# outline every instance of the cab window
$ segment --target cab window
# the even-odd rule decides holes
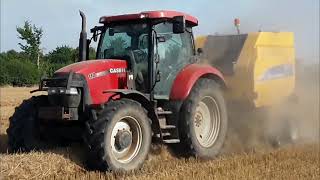
[[[192,58],[194,54],[192,36],[191,29],[180,34],[174,34],[172,29],[173,23],[167,22],[157,24],[154,28],[157,34],[157,40],[158,38],[157,44],[155,47],[155,53],[158,53],[159,61],[157,70],[161,73],[160,82],[156,83],[155,90],[155,98],[162,99],[168,99],[171,88],[174,80],[176,76],[181,70],[186,65],[190,63]]]

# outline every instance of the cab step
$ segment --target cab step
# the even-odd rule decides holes
[[[162,134],[162,137],[167,137],[171,136],[171,133],[167,132],[162,132],[160,136],[160,134],[155,134],[155,137],[160,138]]]
[[[180,140],[178,139],[167,139],[162,141],[165,143],[168,144],[180,143]]]
[[[174,125],[166,125],[159,127],[164,130],[167,129],[175,129],[177,127]]]
[[[157,111],[157,114],[160,115],[168,115],[172,114],[172,111],[165,111],[161,110],[163,111]]]
[[[171,133],[167,132],[163,132],[162,135],[164,137],[171,136]]]

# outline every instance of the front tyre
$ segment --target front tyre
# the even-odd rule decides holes
[[[88,121],[87,124],[87,132],[85,137],[85,141],[88,147],[87,158],[88,166],[93,169],[97,169],[103,171],[111,170],[114,171],[126,171],[140,168],[147,157],[150,148],[152,135],[150,121],[146,113],[144,108],[142,108],[140,104],[134,101],[127,99],[121,99],[121,100],[109,102],[103,110],[97,114],[97,119]]]
[[[41,95],[42,96],[37,96],[23,101],[19,107],[17,107],[12,117],[10,117],[10,124],[8,130],[7,128],[8,140],[9,152],[28,152],[32,150],[42,149],[44,147],[44,143],[40,139],[40,126],[39,121],[37,117],[37,112],[39,107],[47,104],[47,96]]]
[[[192,90],[182,107],[181,116],[179,127],[181,143],[176,145],[175,150],[184,151],[182,155],[191,155],[206,159],[214,158],[220,151],[224,143],[227,131],[227,114],[225,102],[220,87],[215,81],[208,79],[199,79],[192,89]]]

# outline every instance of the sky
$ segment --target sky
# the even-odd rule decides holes
[[[17,0],[1,0],[1,21],[0,36],[1,42],[0,51],[6,51],[12,49],[19,50],[18,43],[21,42],[18,38],[16,27],[23,25],[25,20],[29,20],[34,24],[43,28],[44,32],[42,43],[42,47],[46,53],[58,46],[65,45],[76,47],[78,43],[81,21],[78,10],[82,10],[86,13],[88,22],[88,29],[98,24],[99,17],[107,15],[111,15],[140,12],[147,10],[175,10],[185,12],[191,14],[199,19],[199,26],[195,28],[195,35],[206,34],[232,34],[236,33],[233,23],[234,18],[240,18],[241,22],[240,28],[243,33],[252,32],[260,30],[265,31],[291,31],[295,33],[295,40],[297,57],[309,61],[319,61],[319,0],[212,0],[29,0],[25,1]]]

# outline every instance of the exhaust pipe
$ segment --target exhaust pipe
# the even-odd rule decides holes
[[[87,40],[86,23],[86,18],[85,14],[81,11],[80,12],[79,10],[82,21],[82,27],[80,35],[79,44],[79,57],[78,61],[80,62],[81,61],[85,61],[87,58]]]

